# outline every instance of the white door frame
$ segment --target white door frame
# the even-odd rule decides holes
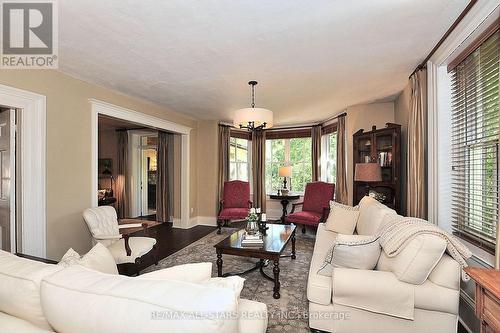
[[[21,162],[20,169],[20,198],[21,204],[19,213],[22,233],[21,237],[22,241],[21,247],[18,252],[43,258],[46,258],[46,96],[0,84],[0,104],[9,108],[21,109],[18,120],[20,127],[20,144],[16,153]]]
[[[149,127],[176,133],[181,135],[181,217],[180,221],[174,221],[174,227],[186,229],[190,227],[189,187],[190,161],[190,132],[192,128],[153,116],[94,99],[90,99],[91,107],[91,148],[92,154],[91,159],[92,181],[91,201],[93,208],[98,206],[97,194],[98,186],[98,115],[105,115]]]

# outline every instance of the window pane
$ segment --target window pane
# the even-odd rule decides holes
[[[279,167],[285,165],[285,139],[278,139],[274,140],[266,140],[266,160],[265,173],[266,193],[275,193],[278,189],[282,188],[282,180],[279,176]]]
[[[236,173],[236,163],[232,162],[230,162],[230,172],[229,176],[230,180],[237,180]]]
[[[311,138],[294,138],[290,140],[290,159],[289,163],[292,168],[292,177],[290,187],[291,190],[297,192],[304,192],[306,184],[312,181],[312,173]]]
[[[452,99],[451,103],[452,139],[452,226],[454,231],[460,234],[464,234],[476,240],[483,246],[493,248],[496,240],[499,210],[499,175],[498,158],[500,123],[499,73],[500,69],[500,31],[497,31],[451,71],[451,85]]]
[[[247,181],[248,181],[248,164],[244,163],[238,163],[237,167],[238,179],[238,180]]]
[[[230,162],[230,180],[236,180],[249,181],[250,159],[250,152],[248,148],[249,144],[249,140],[231,137],[230,140],[229,154]]]

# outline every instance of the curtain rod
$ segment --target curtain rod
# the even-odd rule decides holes
[[[325,124],[325,123],[336,119],[340,117],[345,116],[347,115],[347,111],[337,115],[333,117],[331,117],[323,121],[316,123],[305,125],[287,126],[271,128],[272,129],[267,129],[267,131],[276,130],[300,129],[305,128],[311,128],[314,126],[321,125]],[[231,127],[240,130],[232,124],[231,124],[220,121],[219,124],[220,125]]]
[[[420,70],[426,67],[427,62],[432,56],[448,37],[458,25],[467,14],[477,2],[477,0],[471,0],[467,6],[461,13],[458,18],[454,21],[450,28],[447,30],[443,36],[434,47],[426,57],[414,70],[409,77],[409,78],[419,70]]]

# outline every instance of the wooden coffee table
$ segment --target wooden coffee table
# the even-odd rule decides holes
[[[276,300],[280,298],[280,292],[279,272],[280,274],[279,261],[281,257],[291,257],[291,259],[296,259],[295,242],[295,233],[296,225],[266,224],[269,228],[263,238],[265,243],[260,247],[252,246],[242,246],[241,242],[246,230],[242,229],[232,234],[214,246],[216,248],[218,276],[222,277],[234,275],[244,275],[259,268],[261,274],[266,278],[274,282],[273,296]],[[229,273],[223,274],[222,271],[223,262],[222,257],[223,254],[255,258],[261,259],[255,266],[241,273]],[[273,270],[273,277],[268,276],[262,269],[268,265],[269,260],[272,260],[274,265]],[[292,244],[291,255],[282,255],[290,239]]]

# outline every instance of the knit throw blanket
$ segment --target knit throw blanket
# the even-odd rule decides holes
[[[472,252],[455,237],[437,226],[430,223],[424,220],[416,218],[395,216],[393,220],[386,224],[379,230],[380,240],[380,244],[384,251],[389,257],[393,257],[399,254],[412,239],[419,235],[425,234],[438,236],[445,240],[447,244],[446,252],[464,268],[468,266],[466,260],[472,256]]]

